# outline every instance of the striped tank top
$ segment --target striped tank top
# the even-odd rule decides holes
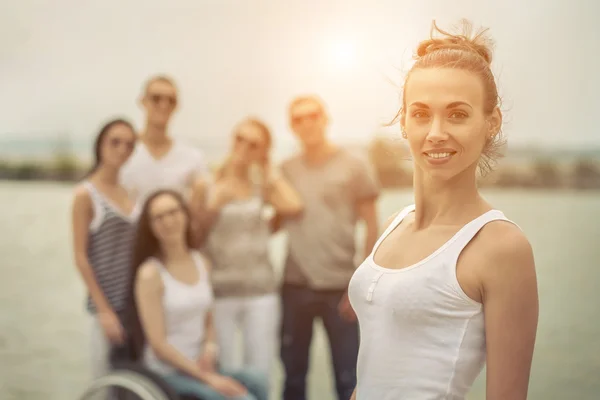
[[[90,224],[87,253],[89,262],[93,270],[97,282],[114,311],[120,313],[125,310],[130,279],[130,267],[136,223],[140,213],[139,204],[136,205],[130,215],[126,215],[108,199],[90,182],[86,180],[84,184],[90,195],[94,210],[94,218]],[[90,296],[88,294],[86,307],[89,313],[95,314],[97,310]]]

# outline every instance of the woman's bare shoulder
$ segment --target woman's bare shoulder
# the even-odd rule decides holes
[[[90,221],[93,217],[94,213],[94,209],[91,194],[85,184],[81,183],[75,187],[73,191],[72,204],[72,211],[74,215],[81,216],[86,216]]]
[[[525,233],[515,224],[509,221],[503,220],[497,220],[486,224],[481,230],[478,236],[481,250],[490,256],[501,257],[512,257],[510,258],[525,256],[533,251],[531,245]]]
[[[77,202],[90,202],[91,200],[91,196],[88,188],[86,184],[84,183],[79,183],[74,187],[73,192],[74,201]]]
[[[524,274],[534,273],[535,267],[533,249],[530,242],[524,232],[516,225],[509,221],[498,220],[500,221],[492,221],[482,228],[477,237],[477,250],[480,254],[481,259],[486,261],[480,265],[486,265],[482,270],[482,276],[486,277],[490,280],[502,281],[507,280],[516,279]]]
[[[140,265],[135,278],[137,288],[143,288],[152,290],[161,289],[163,285],[161,275],[158,267],[154,261],[150,260],[146,260]]]

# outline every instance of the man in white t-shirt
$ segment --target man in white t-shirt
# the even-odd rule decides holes
[[[141,103],[146,112],[146,120],[144,129],[140,132],[139,140],[133,153],[121,173],[121,180],[131,194],[142,201],[155,191],[161,189],[174,189],[181,193],[190,201],[199,195],[194,193],[194,188],[198,186],[198,182],[208,178],[208,169],[203,154],[197,149],[175,140],[168,135],[168,124],[178,104],[177,89],[174,83],[170,78],[163,76],[156,76],[149,79],[144,88]]]

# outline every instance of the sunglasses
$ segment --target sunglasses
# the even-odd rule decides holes
[[[110,147],[114,148],[118,148],[122,146],[122,145],[126,147],[128,150],[132,150],[134,148],[135,144],[135,140],[126,140],[118,138],[110,138],[109,143]]]
[[[162,103],[162,102],[166,102],[170,107],[174,107],[177,103],[177,99],[173,96],[157,94],[149,94],[148,97],[150,100],[154,105],[158,105]]]
[[[321,111],[316,111],[314,112],[302,115],[293,115],[291,119],[293,124],[299,124],[306,120],[313,122],[317,121],[321,115]]]
[[[258,149],[262,146],[259,142],[248,139],[243,136],[239,134],[235,136],[235,140],[236,144],[242,144],[246,145],[253,151]]]

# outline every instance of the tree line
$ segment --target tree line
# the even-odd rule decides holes
[[[600,158],[583,157],[566,163],[550,158],[537,158],[533,157],[526,162],[516,162],[506,158],[500,160],[493,171],[480,179],[480,186],[485,187],[518,188],[587,189],[600,189]],[[368,149],[369,158],[383,188],[400,188],[412,186],[412,168],[410,152],[402,141],[393,137],[377,136],[371,142]]]

